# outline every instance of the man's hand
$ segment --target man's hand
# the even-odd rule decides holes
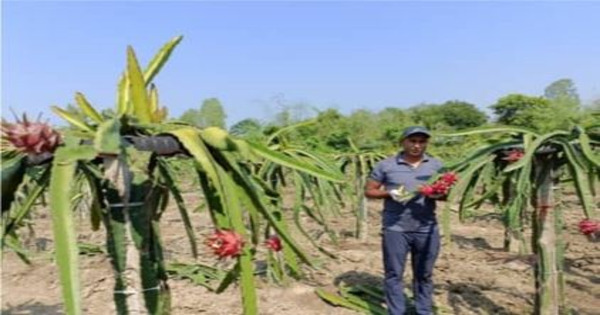
[[[404,186],[401,186],[396,189],[389,190],[389,194],[392,199],[397,202],[403,202],[411,198],[413,196],[412,195],[407,193],[404,188]]]

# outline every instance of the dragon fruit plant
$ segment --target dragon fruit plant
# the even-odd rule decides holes
[[[266,189],[267,184],[245,167],[247,163],[284,165],[288,168],[327,182],[344,182],[342,174],[275,151],[265,146],[233,138],[224,130],[214,127],[201,129],[167,119],[167,109],[160,106],[157,88],[152,82],[182,38],[178,36],[164,45],[145,67],[141,67],[132,48],[128,47],[126,68],[119,81],[116,100],[115,117],[104,118],[80,92],[74,96],[83,118],[53,105],[52,110],[72,126],[67,141],[45,123],[33,122],[25,118],[15,123],[2,122],[2,211],[10,214],[2,236],[2,245],[6,244],[7,236],[14,235],[14,228],[45,190],[49,192],[55,251],[66,314],[78,315],[83,313],[79,276],[77,238],[73,213],[72,193],[80,189],[79,182],[88,187],[92,193],[89,202],[92,229],[106,228],[108,251],[115,276],[114,299],[118,314],[168,314],[170,310],[170,295],[158,222],[171,197],[176,203],[194,256],[199,255],[192,224],[169,158],[177,153],[191,159],[188,172],[199,175],[198,193],[204,194],[216,232],[208,241],[211,250],[220,257],[229,257],[236,261],[220,288],[224,289],[239,278],[244,314],[258,314],[254,280],[254,249],[261,244],[264,230],[273,229],[281,239],[286,259],[291,257],[310,266],[315,265],[292,238],[279,212],[269,201],[275,193]],[[6,198],[5,189],[22,187],[22,173],[32,167],[27,160],[29,155],[50,154],[52,162],[40,165],[42,175],[21,206]]]
[[[23,181],[27,169],[26,161],[28,157],[46,156],[51,155],[62,142],[62,138],[60,134],[47,123],[36,121],[30,121],[25,114],[21,119],[16,118],[16,122],[12,123],[3,120],[0,125],[0,131],[2,143],[2,213],[8,211],[15,198],[15,194],[19,186]],[[6,225],[4,232],[11,230],[18,224]],[[14,242],[7,242],[11,244],[17,244]]]
[[[266,270],[269,280],[279,284],[287,285],[289,277],[286,272],[286,265],[284,259],[285,253],[281,251],[284,249],[281,239],[278,235],[270,235],[266,240],[263,245],[268,249],[267,256],[267,265]]]
[[[370,173],[377,162],[388,157],[384,153],[368,148],[359,148],[351,138],[347,138],[351,151],[337,154],[335,158],[340,165],[341,170],[349,176],[350,185],[348,185],[352,208],[355,209],[356,217],[356,228],[355,236],[362,241],[367,242],[368,238],[369,219],[367,206],[368,202],[364,192],[364,187]]]
[[[449,207],[453,204],[459,203],[459,214],[462,219],[466,212],[479,207],[486,201],[499,206],[503,213],[505,226],[510,234],[521,235],[518,239],[524,241],[525,218],[531,218],[532,234],[530,246],[536,257],[534,272],[535,278],[535,292],[534,314],[556,314],[568,312],[563,290],[565,275],[563,271],[564,244],[562,244],[562,209],[555,201],[557,189],[566,182],[572,183],[576,192],[586,219],[579,224],[580,231],[584,234],[590,235],[598,233],[597,210],[594,187],[600,178],[600,123],[586,127],[578,126],[570,130],[556,130],[543,135],[524,128],[502,126],[481,128],[438,136],[462,137],[477,134],[493,134],[498,135],[489,144],[479,147],[468,153],[457,163],[448,167],[459,174],[460,178],[448,196],[448,203],[442,215],[442,225],[446,235],[449,231]],[[570,181],[559,180],[558,175],[562,172],[570,177]]]

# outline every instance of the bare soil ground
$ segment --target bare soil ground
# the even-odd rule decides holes
[[[452,220],[451,244],[444,247],[435,269],[435,300],[441,314],[532,314],[534,283],[530,256],[521,257],[502,251],[504,230],[497,214],[490,211],[468,223],[459,223],[454,213]],[[260,314],[339,315],[356,313],[350,310],[329,305],[317,297],[313,290],[319,286],[335,292],[335,286],[341,282],[379,285],[382,280],[379,222],[380,202],[370,201],[369,236],[365,243],[353,237],[355,220],[348,209],[339,216],[331,215],[329,219],[339,238],[339,245],[335,246],[325,237],[319,238],[320,243],[340,256],[335,261],[319,255],[302,236],[296,237],[304,248],[321,262],[320,269],[307,271],[308,279],[282,287],[259,281],[258,288]],[[35,235],[29,235],[32,265],[25,265],[13,252],[5,252],[2,261],[2,314],[63,314],[60,287],[56,266],[52,258],[53,243],[51,234],[50,219],[47,209],[37,209],[35,216]],[[582,217],[582,212],[572,196],[567,196],[565,215],[566,228],[563,237],[567,245],[565,274],[567,302],[577,314],[600,314],[600,242],[588,240],[577,231],[576,224]],[[232,286],[219,296],[189,281],[172,279],[169,282],[172,295],[173,314],[242,314],[238,287]],[[109,260],[105,254],[80,256],[82,288],[85,314],[94,315],[115,314],[112,300],[113,276]],[[162,233],[168,261],[193,263],[184,229],[175,206],[171,205],[162,220]],[[200,243],[200,262],[214,263],[214,259],[201,243],[202,239],[213,231],[207,213],[203,211],[192,213],[195,230]],[[80,218],[80,241],[104,246],[104,230],[92,232],[86,218]],[[194,194],[189,193],[185,195],[188,205],[197,205],[199,200]],[[409,282],[412,276],[409,270],[404,279]],[[305,217],[309,227],[313,224]]]

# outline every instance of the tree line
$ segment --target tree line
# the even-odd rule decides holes
[[[584,104],[580,98],[573,80],[566,78],[554,81],[545,88],[542,95],[529,95],[518,93],[512,93],[501,97],[490,107],[491,117],[474,104],[461,100],[449,100],[441,104],[423,103],[408,108],[388,107],[378,111],[359,109],[345,115],[335,108],[317,110],[305,104],[282,104],[281,108],[271,119],[264,121],[252,118],[246,118],[235,123],[228,128],[226,124],[227,115],[218,97],[204,100],[199,108],[189,108],[178,117],[171,118],[202,128],[214,126],[228,130],[231,134],[247,140],[256,141],[264,140],[281,128],[295,124],[303,124],[288,134],[289,140],[309,148],[330,152],[350,151],[350,141],[360,148],[388,151],[396,150],[398,137],[405,126],[417,124],[423,125],[436,132],[449,132],[491,125],[502,125],[524,127],[542,133],[554,130],[567,130],[576,125],[586,126],[598,121],[597,113],[600,112],[600,99]],[[476,137],[467,141],[463,139],[459,142],[448,139],[437,139],[432,153],[444,157],[451,157],[481,140]],[[69,105],[67,109],[77,115],[77,107]],[[106,110],[101,113],[105,116],[113,116],[111,110]]]

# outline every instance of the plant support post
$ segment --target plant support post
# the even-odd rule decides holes
[[[557,239],[557,233],[559,229],[557,225],[558,218],[554,212],[553,179],[554,158],[553,154],[541,154],[536,157],[537,163],[535,170],[536,194],[534,202],[535,211],[534,214],[533,247],[536,257],[535,270],[536,295],[535,298],[535,314],[540,315],[547,315],[562,314],[561,311],[564,306],[561,302],[562,300],[561,283],[562,277],[559,273],[559,265],[561,264]]]

